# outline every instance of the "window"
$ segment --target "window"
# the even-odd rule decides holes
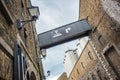
[[[71,79],[72,80],[73,80],[72,76]]]
[[[27,31],[25,27],[24,29],[24,37],[26,40],[27,36]]]
[[[92,80],[97,80],[95,75],[93,73],[92,76]]]
[[[25,27],[24,29],[24,41],[27,48],[27,31]]]
[[[5,18],[8,22],[9,24],[13,24],[14,22],[14,21],[10,12],[9,11],[9,10],[6,5],[7,1],[6,0],[2,1],[4,0],[0,0],[0,8]]]
[[[100,32],[99,34],[98,30],[94,30],[96,31],[94,33],[96,38],[98,39],[100,36]]]
[[[93,56],[89,50],[88,55],[91,61],[92,59],[93,61]]]
[[[23,0],[21,0],[21,13],[23,17],[24,15],[24,7]]]
[[[89,76],[87,79],[88,80],[90,80]]]
[[[4,0],[5,4],[8,4],[10,1],[11,0]]]
[[[23,0],[21,0],[21,7],[24,8]]]
[[[98,31],[99,30],[95,30],[94,34],[95,38],[95,40],[98,40],[100,44],[100,45],[105,46],[106,43],[104,38],[103,37]]]
[[[102,80],[100,69],[99,71],[98,69],[97,73],[100,80]]]
[[[35,73],[32,71],[30,75],[30,80],[37,80],[36,77]]]
[[[113,46],[107,50],[105,54],[104,54],[107,61],[111,67],[112,69],[119,78],[120,76],[120,56],[117,50],[117,48],[116,48]]]
[[[94,34],[95,40],[97,40],[98,38],[98,40],[100,44],[100,45],[105,46],[106,43],[104,39],[97,29],[95,29]]]
[[[85,68],[83,64],[83,62],[81,62],[81,65],[83,69]]]
[[[79,69],[77,69],[77,74],[79,74]]]
[[[103,38],[101,34],[98,39],[101,45],[104,46],[106,45],[104,44],[106,44],[104,39]]]

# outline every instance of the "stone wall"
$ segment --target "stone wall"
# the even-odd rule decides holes
[[[99,61],[98,63],[93,66],[84,76],[82,76],[80,80],[109,80],[109,79],[101,64]]]
[[[87,18],[88,20],[88,21],[93,29],[91,34],[90,35],[90,40],[97,55],[100,60],[101,64],[106,72],[110,79],[114,79],[115,80],[119,78],[120,76],[120,72],[119,67],[120,69],[120,64],[118,63],[120,60],[120,32],[119,28],[120,24],[117,18],[119,18],[119,11],[118,13],[119,8],[119,4],[120,4],[118,0],[108,0],[108,3],[107,0],[80,0],[80,14],[79,19]],[[114,13],[114,17],[113,15]]]
[[[23,51],[25,53],[23,53],[26,57],[27,62],[29,65],[29,75],[33,71],[36,77],[36,80],[38,80],[40,76],[39,72],[39,68],[41,68],[41,71],[43,71],[42,67],[39,67],[42,65],[41,61],[39,65],[35,63],[38,56],[40,59],[40,52],[38,44],[37,34],[35,28],[35,22],[31,23],[25,24],[22,29],[18,30],[17,25],[17,19],[21,19],[22,21],[31,19],[30,14],[29,16],[27,8],[30,7],[30,0],[1,0],[0,3],[0,80],[2,79],[5,80],[13,80],[14,74],[13,75],[14,56],[13,52],[14,48],[14,44],[17,40]]]
[[[0,52],[0,80],[4,79],[2,80],[9,80],[7,79],[12,80],[13,80],[13,62],[9,57],[5,55],[5,51],[4,53],[1,49]]]
[[[57,80],[68,80],[67,75],[64,71]]]
[[[82,52],[80,56],[73,69],[69,77],[69,80],[77,80],[81,79],[82,80],[82,77],[90,71],[90,69],[91,69],[99,62],[97,57],[90,43],[88,41]]]

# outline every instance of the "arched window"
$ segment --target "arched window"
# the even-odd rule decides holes
[[[88,55],[91,61],[92,59],[93,61],[93,56],[91,52],[89,50]]]
[[[30,75],[30,80],[36,80],[36,77],[34,72],[32,71]]]

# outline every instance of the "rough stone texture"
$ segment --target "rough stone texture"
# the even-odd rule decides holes
[[[91,67],[92,69],[94,65],[95,66],[98,61],[98,59],[92,47],[89,42],[88,42],[85,47],[80,56],[73,69],[69,77],[69,80],[77,80],[81,79],[82,80],[81,78],[90,71]]]
[[[120,18],[119,13],[119,4],[120,4],[119,0],[80,0],[80,19],[87,18],[88,18],[88,21],[93,29],[92,33],[90,34],[90,38],[94,46],[96,53],[101,61],[103,66],[105,70],[107,70],[106,72],[109,77],[109,79],[107,80],[111,79],[115,80],[120,78],[120,69],[119,71],[120,64],[117,62],[120,62],[120,30],[120,22],[118,18]]]
[[[109,79],[105,71],[101,65],[101,63],[99,62],[93,66],[84,76],[81,76],[83,77],[79,80],[108,80]]]
[[[25,45],[25,48],[23,48],[23,46],[21,46],[22,48],[25,56],[27,56],[27,62],[27,63],[31,65],[29,65],[30,71],[29,73],[33,72],[34,73],[37,80],[39,79],[40,75],[37,73],[39,72],[38,68],[40,67],[41,73],[44,77],[42,66],[41,68],[42,64],[41,60],[39,63],[39,67],[37,66],[36,61],[37,55],[40,59],[40,52],[38,44],[37,34],[35,28],[35,22],[31,23],[25,24],[22,29],[18,30],[17,27],[17,19],[26,20],[27,20],[31,19],[30,15],[28,13],[27,7],[28,8],[30,4],[29,3],[28,4],[29,0],[3,0],[7,9],[8,9],[8,11],[12,17],[12,18],[14,21],[13,23],[9,23],[8,20],[8,18],[6,18],[1,6],[0,4],[0,36],[7,44],[13,51],[14,47],[14,42],[17,41],[17,34],[19,34],[21,39],[22,39],[23,43],[22,44],[23,45]],[[2,48],[6,46],[1,46],[1,43],[0,45],[0,80],[2,79],[9,80],[13,80],[13,58],[10,58],[7,54],[6,56],[6,51],[2,49]],[[30,57],[28,57],[29,54]],[[19,44],[21,45],[21,43]],[[3,48],[5,49],[7,48]],[[26,51],[27,49],[27,53]]]
[[[107,74],[107,73],[103,67],[103,66],[100,61],[97,55],[96,54],[96,53],[93,46],[89,40],[85,47],[80,56],[78,60],[71,73],[69,77],[69,80],[109,80],[110,79],[108,75]]]
[[[13,80],[13,62],[10,58],[3,54],[6,54],[4,52],[0,50],[0,78],[4,79],[5,80]]]
[[[107,14],[119,23],[120,23],[120,18],[118,17],[120,14],[120,1],[118,0],[101,0],[102,5]]]

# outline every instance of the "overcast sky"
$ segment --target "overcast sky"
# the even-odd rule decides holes
[[[79,9],[78,5],[79,7],[79,0],[31,0],[33,5],[39,6],[40,14],[39,20],[37,20],[36,24],[37,32],[38,34],[61,26],[78,20]],[[67,43],[57,46],[47,49],[47,56],[45,60],[43,60],[44,70],[45,68],[45,74],[47,70],[50,70],[51,72],[51,76],[46,79],[49,80],[57,80],[57,79],[60,75],[64,71],[63,60],[65,53],[65,52],[67,49],[68,48],[73,49],[75,48],[77,43],[78,43],[78,40],[77,40]]]

